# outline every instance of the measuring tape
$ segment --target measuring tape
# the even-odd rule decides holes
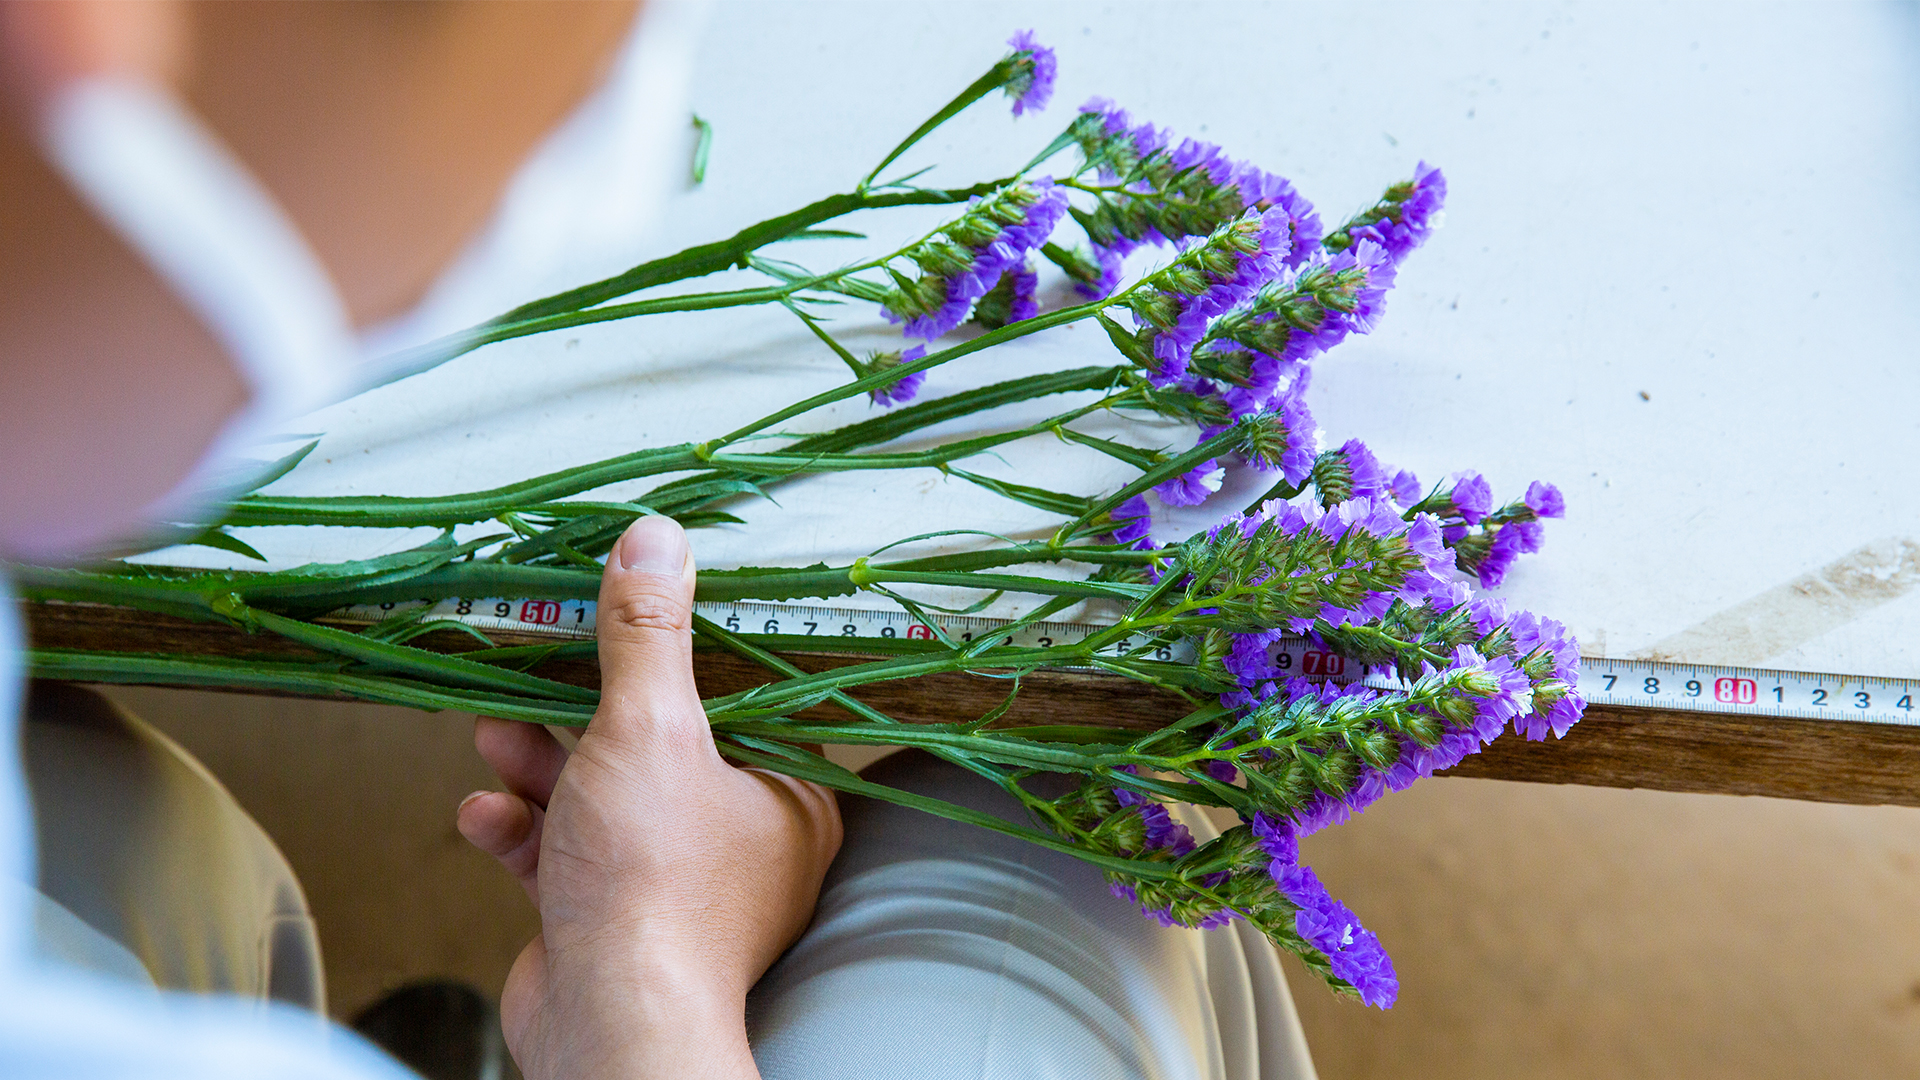
[[[1590,703],[1631,707],[1652,707],[1759,717],[1920,725],[1920,680],[1605,658],[1582,658],[1578,690]],[[696,603],[697,614],[734,632],[801,639],[790,644],[826,651],[861,651],[858,642],[938,639],[928,624],[901,610],[872,611],[824,606],[742,601]],[[596,602],[488,598],[357,606],[335,613],[342,620],[369,623],[428,606],[421,620],[454,620],[476,629],[540,633],[586,640],[595,635]],[[1362,672],[1340,655],[1316,648],[1303,639],[1287,638],[1274,647],[1273,660],[1284,674],[1347,683],[1358,681],[1387,688],[1404,685],[1391,676]],[[1001,644],[1043,647],[1075,643],[1104,627],[1082,623],[1040,622],[1012,631]],[[949,639],[963,644],[1001,631],[1009,621],[976,616],[944,616],[935,621]],[[1191,662],[1191,646],[1184,642],[1158,648],[1153,660]],[[1121,654],[1138,643],[1124,638],[1101,651]]]

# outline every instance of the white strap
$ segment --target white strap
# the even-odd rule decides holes
[[[220,463],[267,435],[272,426],[334,401],[344,389],[358,350],[344,307],[328,274],[279,205],[213,132],[170,94],[138,81],[95,77],[64,87],[43,119],[42,144],[47,157],[102,218],[132,246],[221,342],[251,386],[249,407],[230,423],[195,475],[153,510],[163,517],[183,511]]]

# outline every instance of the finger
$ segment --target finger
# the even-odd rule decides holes
[[[460,805],[456,814],[456,824],[462,835],[477,848],[493,857],[519,880],[536,906],[540,903],[537,874],[545,812],[512,793],[483,791],[470,794]]]
[[[553,734],[541,725],[482,716],[476,718],[474,737],[476,749],[510,791],[544,809],[550,801],[553,789],[570,753]]]
[[[590,735],[605,737],[652,758],[661,750],[685,751],[703,746],[709,756],[714,752],[692,673],[691,615],[695,572],[684,531],[671,519],[648,515],[633,522],[608,558],[599,597],[597,628],[602,678],[602,704],[588,729]]]

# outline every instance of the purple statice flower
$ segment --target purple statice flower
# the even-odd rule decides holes
[[[1517,558],[1539,551],[1544,532],[1537,521],[1510,521],[1494,534],[1494,542],[1476,569],[1481,584],[1493,588],[1507,579],[1507,573]]]
[[[884,407],[908,402],[914,398],[925,379],[926,373],[922,371],[908,374],[890,385],[870,390],[869,396],[872,403]],[[869,373],[911,362],[922,358],[927,354],[923,346],[914,346],[898,354],[877,354],[870,359]]]
[[[1025,267],[1030,253],[1044,244],[1068,209],[1067,193],[1046,176],[1019,186],[1030,200],[1016,221],[994,227],[990,240],[966,246],[966,266],[942,275],[928,268],[920,286],[934,288],[939,293],[937,303],[926,297],[913,298],[896,291],[881,311],[891,321],[904,323],[905,336],[931,340],[953,330],[965,320],[975,304],[1008,273]],[[1014,188],[997,195],[973,199],[961,221],[949,227],[949,233],[968,229],[968,236],[983,228],[985,198],[1005,198]]]
[[[1097,281],[1076,281],[1074,288],[1085,299],[1100,299],[1112,294],[1122,278],[1124,257],[1122,253],[1103,247],[1094,253],[1102,271]]]
[[[1149,203],[1160,200],[1194,206],[1207,205],[1231,207],[1231,213],[1278,211],[1286,220],[1290,249],[1278,257],[1284,263],[1297,263],[1318,246],[1323,232],[1316,209],[1284,178],[1230,158],[1217,145],[1193,139],[1177,139],[1171,131],[1148,124],[1134,125],[1130,116],[1107,99],[1095,97],[1080,107],[1083,114],[1097,116],[1103,140],[1082,143],[1091,158],[1099,156],[1101,180],[1110,184],[1126,181],[1127,194]],[[1146,245],[1161,246],[1180,238],[1161,231],[1171,223],[1187,236],[1207,232],[1218,219],[1212,212],[1195,217],[1165,214],[1162,207],[1143,207],[1144,215],[1134,218],[1132,227],[1095,242],[1104,266],[1110,257],[1116,269],[1120,259]],[[1153,180],[1130,171],[1144,164]],[[1156,182],[1169,184],[1165,190],[1155,187]],[[1091,289],[1083,285],[1082,291],[1095,296]]]
[[[1473,600],[1468,604],[1468,616],[1471,624],[1479,635],[1484,636],[1491,633],[1509,620],[1507,606],[1505,599],[1490,597],[1481,597]]]
[[[1580,660],[1577,643],[1565,626],[1551,619],[1522,611],[1506,623],[1507,629],[1514,642],[1515,653],[1525,661],[1537,655],[1545,658],[1552,668],[1535,688],[1535,710],[1515,719],[1516,730],[1530,740],[1539,741],[1550,732],[1557,738],[1563,737],[1583,714],[1586,703],[1577,688]]]
[[[1333,899],[1312,869],[1299,863],[1297,830],[1291,823],[1257,812],[1248,824],[1259,847],[1269,860],[1266,870],[1279,892],[1296,908],[1295,929],[1305,941],[1327,957],[1334,975],[1355,988],[1365,1003],[1385,1009],[1397,999],[1398,982],[1390,960],[1375,935],[1365,929],[1347,906]]]
[[[1322,237],[1322,226],[1317,210],[1287,179],[1250,165],[1239,167],[1235,181],[1247,206],[1259,210],[1278,208],[1287,214],[1291,226],[1292,248],[1285,261],[1292,266],[1298,266],[1318,246]]]
[[[1362,278],[1352,295],[1349,311],[1328,307],[1318,328],[1312,332],[1298,332],[1289,336],[1285,358],[1304,361],[1326,352],[1353,334],[1367,334],[1376,326],[1384,307],[1385,295],[1395,282],[1396,272],[1387,252],[1369,239],[1363,239],[1346,250],[1330,256],[1318,252],[1300,267],[1300,272],[1319,267],[1330,276],[1357,270]]]
[[[1498,738],[1510,720],[1522,731],[1533,686],[1527,675],[1505,656],[1487,660],[1469,646],[1461,645],[1444,672],[1427,666],[1422,679],[1438,676],[1458,678],[1463,685],[1470,680],[1476,690],[1462,690],[1474,703],[1474,719],[1468,727],[1447,729],[1435,746],[1423,746],[1411,741],[1403,742],[1399,758],[1385,772],[1364,766],[1345,795],[1337,798],[1320,792],[1289,818],[1301,837],[1345,822],[1391,791],[1403,790],[1416,781],[1453,766]],[[1343,689],[1296,679],[1282,689],[1291,701],[1313,694],[1329,703],[1342,697],[1372,700],[1381,693],[1358,683]]]
[[[1123,502],[1109,514],[1117,525],[1109,536],[1111,543],[1126,545],[1136,550],[1149,550],[1155,546],[1150,534],[1152,525],[1151,510],[1144,496],[1135,496]]]
[[[1269,414],[1272,425],[1264,429],[1285,443],[1262,437],[1260,449],[1240,453],[1240,460],[1262,471],[1279,470],[1289,484],[1300,485],[1311,475],[1320,443],[1321,432],[1304,399],[1305,381],[1299,381],[1278,396],[1264,400],[1230,397],[1233,386],[1221,393],[1235,419],[1242,420],[1261,414]],[[1179,388],[1201,396],[1213,395],[1216,391],[1204,380],[1190,379],[1178,384]],[[1209,426],[1201,429],[1198,445],[1216,436],[1226,428]]]
[[[1570,687],[1548,705],[1544,712],[1537,707],[1516,717],[1514,721],[1515,731],[1530,741],[1543,741],[1550,732],[1556,738],[1563,738],[1584,712],[1586,701],[1576,688]]]
[[[1253,242],[1253,250],[1233,254],[1233,270],[1223,276],[1206,271],[1205,286],[1200,293],[1165,292],[1176,312],[1168,324],[1157,326],[1151,342],[1157,369],[1149,374],[1159,386],[1174,386],[1185,374],[1193,348],[1203,339],[1212,320],[1240,303],[1281,272],[1281,261],[1290,249],[1291,236],[1285,212],[1277,209],[1240,220],[1233,227]]]
[[[1032,318],[1039,313],[1037,298],[1037,275],[1029,261],[1024,261],[1008,273],[1012,280],[1013,297],[1008,322],[1012,323]]]
[[[1398,537],[1422,562],[1395,590],[1369,592],[1349,610],[1328,605],[1314,615],[1336,625],[1379,618],[1397,598],[1416,604],[1450,592],[1456,575],[1454,551],[1441,541],[1439,528],[1432,515],[1420,514],[1411,523],[1403,520],[1397,507],[1385,498],[1349,500],[1326,509],[1311,501],[1302,505],[1271,499],[1249,515],[1231,515],[1215,529],[1237,528],[1245,537],[1271,521],[1283,535],[1296,535],[1310,528],[1335,541],[1358,528],[1384,540]],[[1310,628],[1313,618],[1292,619],[1284,629],[1300,632]],[[1234,706],[1244,702],[1224,702]]]
[[[1154,492],[1162,502],[1170,506],[1187,506],[1198,505],[1220,489],[1224,481],[1224,469],[1217,460],[1205,462],[1186,473],[1156,486]]]
[[[1396,273],[1383,248],[1370,240],[1363,240],[1335,254],[1315,249],[1299,266],[1284,267],[1271,283],[1253,293],[1245,304],[1223,314],[1208,327],[1207,348],[1232,353],[1237,345],[1258,357],[1249,368],[1250,374],[1262,374],[1261,359],[1273,365],[1273,382],[1285,377],[1289,394],[1305,389],[1311,369],[1306,363],[1355,334],[1367,334],[1377,323]],[[1252,392],[1219,391],[1223,400],[1240,400],[1244,405],[1258,401]]]
[[[1205,172],[1213,185],[1217,187],[1225,187],[1231,184],[1237,185],[1237,174],[1242,167],[1224,154],[1221,148],[1215,144],[1184,138],[1169,151],[1169,159],[1176,170],[1183,171],[1197,169]],[[1248,199],[1246,204],[1251,205],[1252,200]]]
[[[1485,697],[1476,697],[1476,731],[1485,745],[1498,736],[1508,722],[1525,711],[1532,694],[1532,680],[1507,657],[1484,658],[1468,645],[1456,646],[1452,669],[1457,671],[1478,668],[1494,683],[1498,691]]]
[[[1539,518],[1559,518],[1564,515],[1565,507],[1563,496],[1557,487],[1549,483],[1535,481],[1529,485],[1524,498],[1525,503]]]
[[[1318,444],[1319,429],[1304,401],[1304,395],[1296,391],[1279,401],[1280,422],[1289,434],[1287,448],[1279,463],[1282,475],[1289,484],[1302,484],[1311,473]]]
[[[1492,494],[1490,486],[1481,474],[1469,472],[1459,475],[1455,480],[1451,498],[1462,520],[1468,525],[1474,525],[1492,511]]]
[[[1006,42],[1015,51],[1012,58],[1017,63],[1015,73],[1004,88],[1007,95],[1013,98],[1012,114],[1017,117],[1027,113],[1045,110],[1052,96],[1057,70],[1057,59],[1053,50],[1038,43],[1032,30],[1021,30]]]
[[[1119,806],[1138,808],[1145,826],[1145,849],[1151,851],[1168,849],[1175,859],[1193,850],[1196,845],[1188,829],[1182,824],[1173,820],[1166,806],[1123,787],[1114,787],[1113,793]],[[1138,772],[1133,766],[1122,766],[1123,771]]]
[[[1501,586],[1513,563],[1521,552],[1520,534],[1512,523],[1497,531],[1486,555],[1475,568],[1475,572],[1482,585],[1491,588]]]
[[[1374,499],[1390,494],[1390,482],[1384,468],[1368,447],[1360,439],[1354,438],[1343,444],[1340,451],[1349,472],[1352,498]]]
[[[1416,474],[1407,470],[1397,471],[1389,482],[1390,492],[1395,502],[1403,506],[1410,507],[1419,502],[1422,496],[1422,488]]]
[[[1282,635],[1276,630],[1234,635],[1233,643],[1223,661],[1224,665],[1241,687],[1250,689],[1280,677],[1281,673],[1271,658],[1271,647]],[[1249,697],[1246,703],[1251,704],[1253,699]]]
[[[1447,192],[1446,180],[1441,170],[1422,161],[1418,164],[1412,181],[1395,185],[1379,203],[1350,221],[1328,241],[1330,247],[1370,240],[1380,245],[1394,265],[1401,263],[1411,251],[1423,244],[1437,225]]]
[[[1253,352],[1245,383],[1228,383],[1217,386],[1210,381],[1197,379],[1184,388],[1197,395],[1218,397],[1227,407],[1229,415],[1236,419],[1242,419],[1273,408],[1283,395],[1300,398],[1310,381],[1311,367],[1295,361],[1283,361],[1266,354]]]
[[[1364,1003],[1382,1009],[1390,1008],[1397,999],[1398,980],[1390,958],[1373,933],[1363,927],[1350,909],[1330,896],[1310,867],[1299,866],[1278,886],[1297,907],[1294,926],[1300,936],[1326,956],[1334,975],[1354,988]]]
[[[1175,859],[1193,851],[1196,844],[1186,826],[1173,820],[1166,806],[1150,802],[1140,805],[1140,812],[1146,825],[1145,844],[1148,850],[1168,850]]]
[[[1225,784],[1234,784],[1239,778],[1239,770],[1231,763],[1219,760],[1211,760],[1202,763],[1202,768],[1212,779]],[[1225,744],[1225,748],[1231,749],[1233,744],[1230,742]]]
[[[1422,558],[1422,570],[1408,577],[1400,596],[1410,602],[1424,601],[1430,604],[1444,604],[1440,610],[1449,609],[1465,599],[1453,600],[1456,591],[1466,586],[1458,580],[1457,554],[1453,548],[1447,545],[1437,519],[1430,514],[1423,513],[1415,516],[1404,535],[1409,548]],[[1390,513],[1393,506],[1383,499],[1378,502]]]

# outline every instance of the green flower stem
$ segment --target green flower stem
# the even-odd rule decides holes
[[[1016,824],[984,812],[867,781],[817,755],[805,755],[804,761],[761,752],[724,740],[717,743],[720,752],[743,763],[811,781],[833,789],[920,810],[948,819],[978,826],[1015,837],[1087,862],[1100,868],[1147,880],[1164,881],[1177,879],[1180,875],[1167,864],[1122,858],[1084,849],[1056,836]]]
[[[734,708],[769,709],[810,698],[820,699],[824,691],[845,689],[873,682],[888,681],[983,668],[1028,669],[1045,666],[1071,666],[1084,662],[1082,645],[1045,647],[1008,647],[990,650],[974,658],[950,652],[929,657],[907,656],[842,667],[702,701],[711,717]]]
[[[90,682],[209,686],[311,694],[346,695],[372,702],[433,710],[452,709],[544,724],[583,727],[592,713],[563,706],[521,702],[502,697],[416,685],[389,678],[357,676],[315,666],[57,650],[34,650],[28,655],[34,677]],[[1149,880],[1176,880],[1181,874],[1164,863],[1127,859],[1084,849],[1054,836],[979,811],[867,781],[821,757],[795,747],[783,747],[780,754],[764,753],[722,738],[717,749],[736,760],[843,791],[901,805],[1020,838],[1111,871]]]
[[[364,390],[416,375],[491,342],[576,324],[547,322],[555,317],[579,312],[638,291],[734,268],[745,268],[751,252],[825,222],[857,211],[915,205],[951,205],[991,193],[1018,179],[1010,177],[952,190],[918,188],[899,192],[856,192],[833,195],[785,215],[757,223],[727,239],[693,247],[602,280],[522,305],[490,321],[391,356],[381,365],[382,377]],[[518,332],[501,334],[508,327]]]
[[[501,596],[523,599],[596,600],[602,575],[599,567],[534,566],[482,561],[465,561],[431,565],[413,574],[334,577],[330,566],[267,574],[238,571],[155,572],[133,566],[121,573],[27,566],[11,568],[22,595],[29,599],[110,604],[203,621],[215,619],[214,600],[230,596],[256,608],[264,602],[277,609],[322,613],[351,605]],[[1169,552],[1036,544],[867,565],[859,571],[867,583],[924,583],[1058,595],[1134,599],[1137,586],[970,573],[975,569],[1053,561],[1138,564],[1165,557]],[[698,577],[697,601],[772,600],[847,596],[860,591],[855,564],[846,567],[754,568],[703,571]]]
[[[1124,301],[1137,285],[1116,296],[1057,310],[1004,326],[973,339],[855,380],[788,406],[724,436],[708,445],[719,448],[750,437],[820,407],[891,385],[904,376],[927,370],[997,345],[1062,325],[1088,318],[1107,307]]]
[[[1063,537],[1074,535],[1093,518],[1111,511],[1129,499],[1143,494],[1158,485],[1239,448],[1252,418],[1238,422],[1186,452],[1166,460],[1147,470],[1138,478],[1101,500],[1072,523],[1061,528],[1056,535]]]
[[[882,444],[933,425],[1018,402],[1059,393],[1125,389],[1127,368],[1123,366],[1094,366],[1031,375],[892,409],[881,415],[820,434],[804,437],[782,449],[787,453],[845,452],[865,446]]]
[[[371,702],[431,710],[457,710],[537,723],[579,727],[586,725],[594,710],[585,706],[446,688],[376,675],[358,675],[319,665],[288,664],[262,660],[226,658],[214,659],[37,648],[27,654],[32,677],[92,683],[199,686],[321,696],[344,695]]]
[[[644,450],[486,490],[441,496],[247,496],[234,503],[219,522],[227,526],[294,525],[357,527],[441,527],[490,520],[512,513],[569,513],[569,504],[554,501],[607,485],[666,473],[705,469],[702,482],[711,483],[717,474],[737,478],[772,478],[828,472],[936,467],[1031,436],[1058,430],[1062,425],[1111,405],[1111,396],[1014,431],[950,442],[924,451],[889,454],[857,454],[784,450],[771,453],[738,453],[713,448],[724,443],[690,444]],[[605,513],[621,503],[581,504],[580,514]],[[658,490],[633,503],[631,517],[647,512],[643,502],[658,496]]]
[[[1047,541],[1009,547],[958,553],[880,564],[883,568],[896,571],[931,570],[960,571],[1043,562],[1075,561],[1096,564],[1145,565],[1173,556],[1177,549],[1138,550],[1114,545],[1057,545]]]
[[[978,454],[1025,438],[1056,431],[1069,422],[1109,407],[1110,399],[1103,399],[1053,416],[1026,427],[990,435],[958,440],[917,452],[852,454],[779,452],[742,454],[719,450],[707,455],[711,464],[742,475],[777,477],[793,474],[888,469],[931,468]]]
[[[952,100],[921,124],[879,162],[858,184],[857,191],[866,192],[882,170],[947,121],[993,91],[1002,88],[1015,74],[1017,67],[1010,59],[1003,59],[963,90]]]
[[[914,725],[808,724],[781,718],[773,720],[718,720],[712,724],[716,734],[786,741],[851,745],[898,745],[1034,771],[1100,776],[1102,782],[1159,798],[1204,805],[1251,807],[1244,793],[1227,785],[1169,782],[1125,770],[1131,767],[1172,773],[1189,763],[1134,753],[1106,742],[1048,743],[994,733],[969,732],[949,725]],[[1205,760],[1223,756],[1217,750],[1194,759]],[[1290,746],[1293,740],[1268,740],[1276,746]]]
[[[407,675],[445,686],[520,695],[590,706],[598,704],[600,695],[595,691],[458,657],[380,641],[353,633],[249,608],[232,616],[241,624],[264,629],[311,648],[355,661],[379,671]]]
[[[985,733],[970,733],[945,725],[805,724],[789,721],[739,720],[715,719],[711,725],[717,733],[749,735],[784,740],[859,745],[897,745],[931,749],[937,748],[989,756],[1003,763],[1050,771],[1079,772],[1139,764],[1139,760],[1123,752],[1090,752],[1080,744],[1052,744],[1024,739],[1004,739]]]
[[[645,450],[487,490],[448,496],[400,497],[394,496],[338,497],[248,496],[232,504],[221,524],[228,525],[328,525],[354,527],[446,526],[487,520],[520,507],[556,500],[617,482],[658,474],[704,468],[706,461],[693,444]]]
[[[758,663],[777,674],[790,678],[804,677],[806,673],[780,657],[764,650],[696,613],[692,618],[696,634],[708,637],[730,651]],[[935,755],[992,781],[1025,803],[1032,798],[1012,780],[1001,772],[966,755],[943,749],[930,749]],[[826,699],[857,717],[879,725],[900,726],[900,721],[852,697],[841,690],[833,690]]]
[[[886,442],[927,427],[1004,405],[1057,393],[1108,390],[1124,385],[1125,367],[1089,367],[1016,379],[915,404],[821,434],[804,437],[782,449],[781,453],[809,455],[847,451]],[[752,493],[778,477],[753,485],[735,473],[702,472],[657,486],[636,502],[668,515],[692,511]],[[510,562],[523,562],[554,551],[562,541],[592,549],[611,542],[636,515],[632,506],[618,505],[618,510],[589,523],[574,522],[562,536],[550,532],[507,548],[494,557]]]
[[[928,584],[1042,595],[1098,599],[1137,600],[1149,590],[1147,586],[1115,582],[1046,579],[1022,575],[987,574],[970,572],[933,572],[888,570],[864,565],[862,560],[849,569],[849,580],[862,587],[872,584]]]

